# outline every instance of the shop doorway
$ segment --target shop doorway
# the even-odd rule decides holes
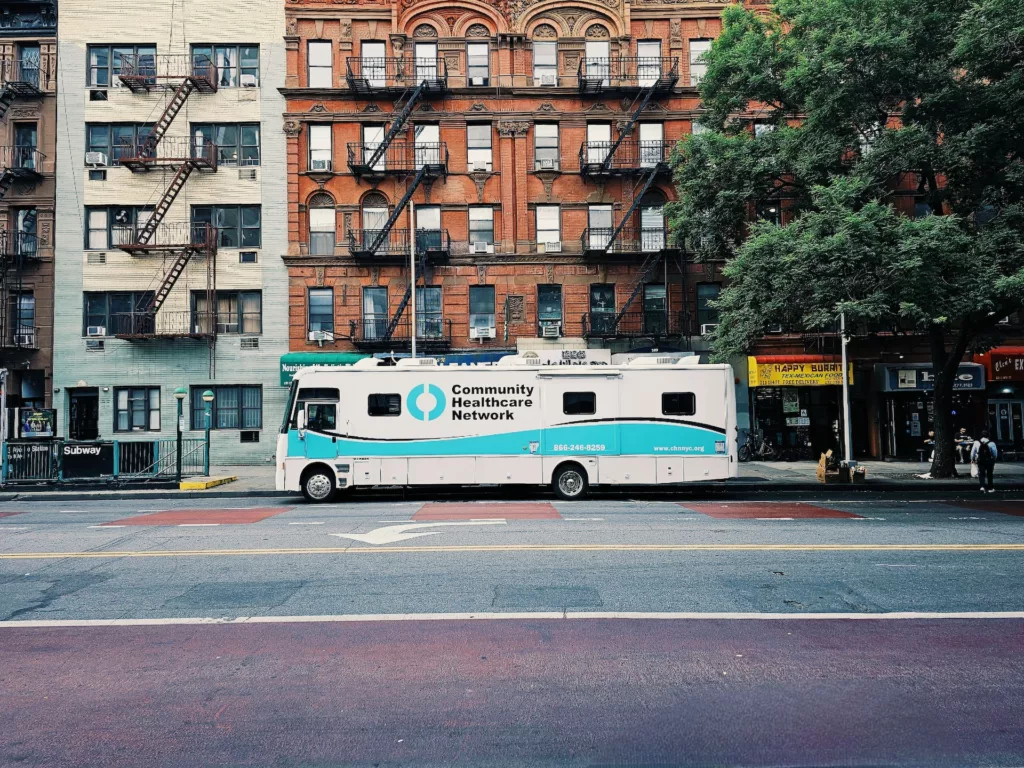
[[[998,446],[1016,451],[1024,450],[1024,401],[1018,400],[993,400],[988,402],[988,423],[990,434],[996,441]]]
[[[839,427],[841,388],[828,386],[822,387],[753,387],[753,420],[756,428],[768,440],[781,450],[783,455],[806,459],[814,459],[829,450],[839,451]]]
[[[69,414],[68,435],[70,440],[94,440],[98,438],[99,401],[97,388],[77,388],[69,390]]]

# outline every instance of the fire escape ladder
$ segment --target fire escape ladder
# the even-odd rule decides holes
[[[4,117],[14,100],[18,96],[17,92],[8,85],[5,85],[0,93],[0,121]]]
[[[155,292],[152,301],[145,311],[151,315],[155,315],[159,310],[197,249],[193,247],[187,247],[178,253],[170,268],[165,274]]]
[[[166,215],[172,204],[190,176],[195,166],[192,161],[185,161],[177,170],[170,184],[158,202],[152,214],[137,234],[136,243],[140,245],[148,244]]]
[[[398,306],[387,327],[383,336],[383,340],[390,340],[395,332],[402,317],[412,297],[414,286],[411,280]],[[424,281],[426,284],[426,260],[425,255],[420,255],[419,274],[424,275]],[[415,329],[412,329],[411,333],[415,333]]]
[[[626,125],[619,129],[618,136],[608,151],[604,163],[604,168],[606,171],[610,169],[615,152],[627,136],[631,134],[643,111],[647,107],[654,95],[656,89],[652,86],[645,89],[645,93],[638,109],[634,112]]]
[[[644,196],[649,190],[653,184],[657,176],[657,168],[652,168],[648,174],[644,183],[639,193],[634,195],[633,200],[628,210],[610,235],[606,246],[606,250],[611,251],[617,238],[630,220],[633,214],[639,205]]]
[[[0,201],[4,198],[15,181],[16,175],[12,169],[4,167],[0,173]]]
[[[657,252],[649,255],[642,265],[631,287],[630,293],[625,303],[614,319],[614,326],[617,330],[619,324],[635,300],[641,292],[648,278],[659,265],[663,257],[663,252]]]
[[[427,166],[425,165],[418,170],[414,179],[402,197],[381,229],[375,236],[370,246],[369,252],[374,255],[389,236],[391,230],[395,224],[417,188],[425,176],[427,171]]]
[[[176,88],[164,111],[145,140],[144,148],[150,152],[154,151],[180,110],[196,87],[192,79],[186,76]]]
[[[366,164],[370,168],[375,168],[387,150],[390,144],[404,128],[405,124],[426,88],[427,85],[425,79],[414,89],[408,101],[395,117],[385,135]]]

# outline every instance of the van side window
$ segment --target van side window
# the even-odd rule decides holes
[[[662,394],[662,413],[665,415],[677,415],[690,416],[696,413],[695,397],[694,393],[686,392],[667,392]]]
[[[372,394],[368,396],[368,414],[371,416],[397,416],[401,414],[401,396],[398,394]]]
[[[583,415],[596,413],[596,395],[592,392],[565,392],[563,395],[563,413],[569,415]]]
[[[314,431],[325,431],[335,429],[336,423],[336,405],[332,403],[312,403],[307,406],[307,428]]]
[[[332,400],[336,401],[340,400],[340,394],[339,389],[335,388],[321,387],[315,387],[313,388],[303,388],[299,390],[298,399],[306,401],[313,400]]]

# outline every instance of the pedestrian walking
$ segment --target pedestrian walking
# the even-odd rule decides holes
[[[983,430],[980,439],[974,442],[971,452],[971,462],[977,466],[977,470],[981,492],[994,492],[994,484],[993,477],[995,461],[998,457],[998,450],[996,444],[989,439],[989,431]]]

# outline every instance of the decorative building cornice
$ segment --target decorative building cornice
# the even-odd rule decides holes
[[[531,124],[526,121],[515,121],[503,120],[498,122],[497,128],[499,135],[508,136],[523,137],[527,135]]]

